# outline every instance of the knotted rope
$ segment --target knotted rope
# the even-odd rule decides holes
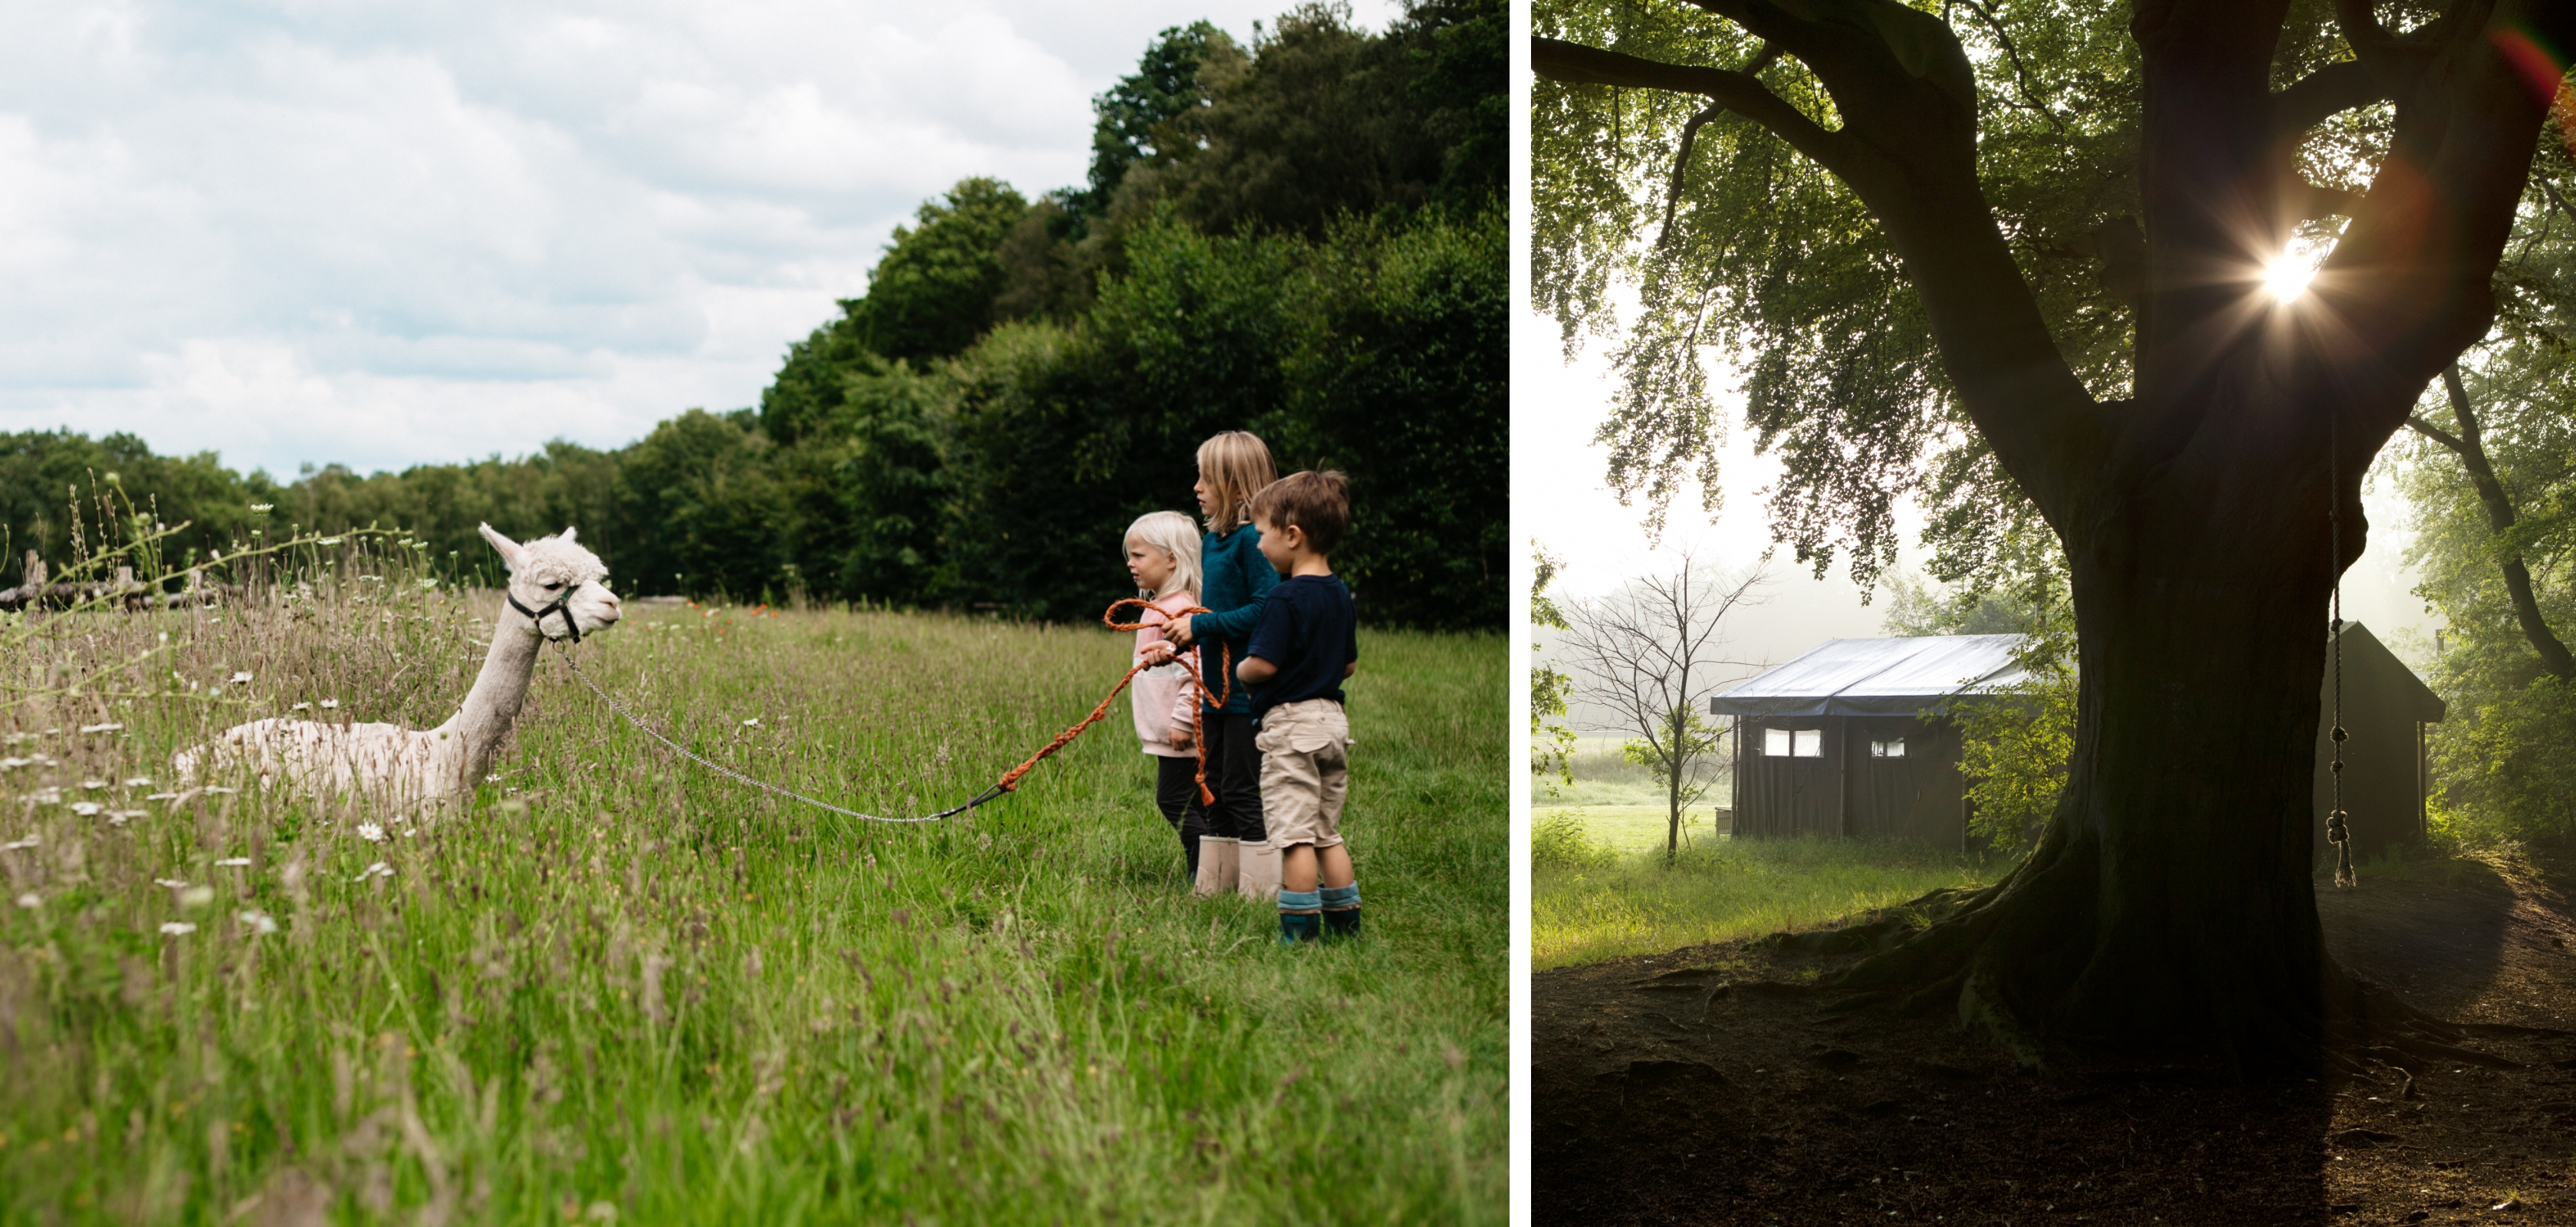
[[[2335,846],[2337,859],[2335,884],[2338,888],[2357,887],[2357,875],[2352,862],[2348,816],[2342,801],[2343,746],[2348,734],[2341,722],[2342,674],[2340,635],[2343,624],[2340,614],[2340,558],[2339,415],[2329,408],[2329,484],[2330,574],[2333,582],[2330,612],[2332,673],[2331,778],[2332,807],[2326,823],[2327,839]]]
[[[1015,790],[1017,782],[1044,759],[1071,742],[1087,728],[1104,718],[1115,698],[1151,663],[1138,660],[1088,716],[1065,730],[1030,757],[1003,774],[995,785],[960,805],[925,816],[906,818],[876,816],[844,808],[753,778],[697,754],[645,723],[585,675],[560,640],[551,640],[562,659],[580,681],[634,727],[684,757],[733,780],[829,811],[868,822],[914,824],[933,822],[971,810]],[[1193,747],[1197,762],[1197,784],[1203,804],[1215,800],[1205,784],[1206,760],[1202,706],[1222,707],[1231,698],[1231,650],[1220,641],[1220,659],[1224,667],[1220,690],[1210,693],[1199,669],[1184,664],[1185,681],[1202,697],[1203,704],[1192,704]],[[1103,622],[1113,630],[1132,632],[1157,624],[1145,622],[1121,623],[1114,619],[1119,609],[1132,604],[1165,613],[1141,597],[1114,601],[1103,613]],[[1166,620],[1214,611],[1193,605],[1167,613]]]

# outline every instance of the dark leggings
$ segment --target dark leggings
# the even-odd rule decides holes
[[[1198,840],[1209,832],[1206,809],[1197,793],[1197,761],[1194,755],[1178,757],[1159,757],[1155,796],[1160,813],[1177,829],[1191,877],[1195,878],[1200,849]]]
[[[1249,714],[1225,713],[1203,718],[1203,733],[1207,742],[1207,782],[1216,799],[1206,818],[1210,834],[1258,843],[1266,838],[1259,783],[1262,754],[1254,743],[1253,720]]]

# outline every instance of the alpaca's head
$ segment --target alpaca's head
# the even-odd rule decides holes
[[[483,524],[480,531],[502,556],[509,571],[508,588],[511,597],[528,611],[544,612],[570,594],[564,606],[584,634],[603,629],[619,620],[621,613],[618,597],[606,586],[607,568],[595,554],[577,543],[575,529],[568,527],[559,535],[540,538],[521,545]],[[550,638],[562,638],[570,630],[562,613],[548,613],[539,620],[539,632]]]

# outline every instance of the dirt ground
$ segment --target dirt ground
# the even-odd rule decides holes
[[[1542,973],[1533,978],[1536,1219],[1543,1223],[1851,1224],[1865,1223],[2362,1224],[2467,1223],[2576,1224],[2576,1037],[2474,1038],[2467,1047],[2520,1063],[2511,1070],[2443,1062],[2374,1083],[2241,1087],[2184,1069],[2088,1070],[2035,1079],[1945,1019],[1833,1014],[1778,984],[1849,961],[1770,954],[1729,943]],[[2512,877],[2471,861],[2317,893],[2330,946],[2347,967],[2454,1021],[2576,1029],[2576,858],[2557,856]]]

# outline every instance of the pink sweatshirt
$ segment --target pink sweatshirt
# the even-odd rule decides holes
[[[1187,681],[1195,655],[1184,654],[1170,663],[1139,673],[1130,685],[1131,703],[1136,729],[1146,754],[1167,757],[1190,757],[1194,751],[1175,747],[1167,739],[1172,728],[1189,728],[1198,694]],[[1136,632],[1136,651],[1130,662],[1142,660],[1146,647],[1163,639],[1160,625],[1169,621],[1173,612],[1197,604],[1194,594],[1184,591],[1157,597],[1140,620],[1147,624]]]

